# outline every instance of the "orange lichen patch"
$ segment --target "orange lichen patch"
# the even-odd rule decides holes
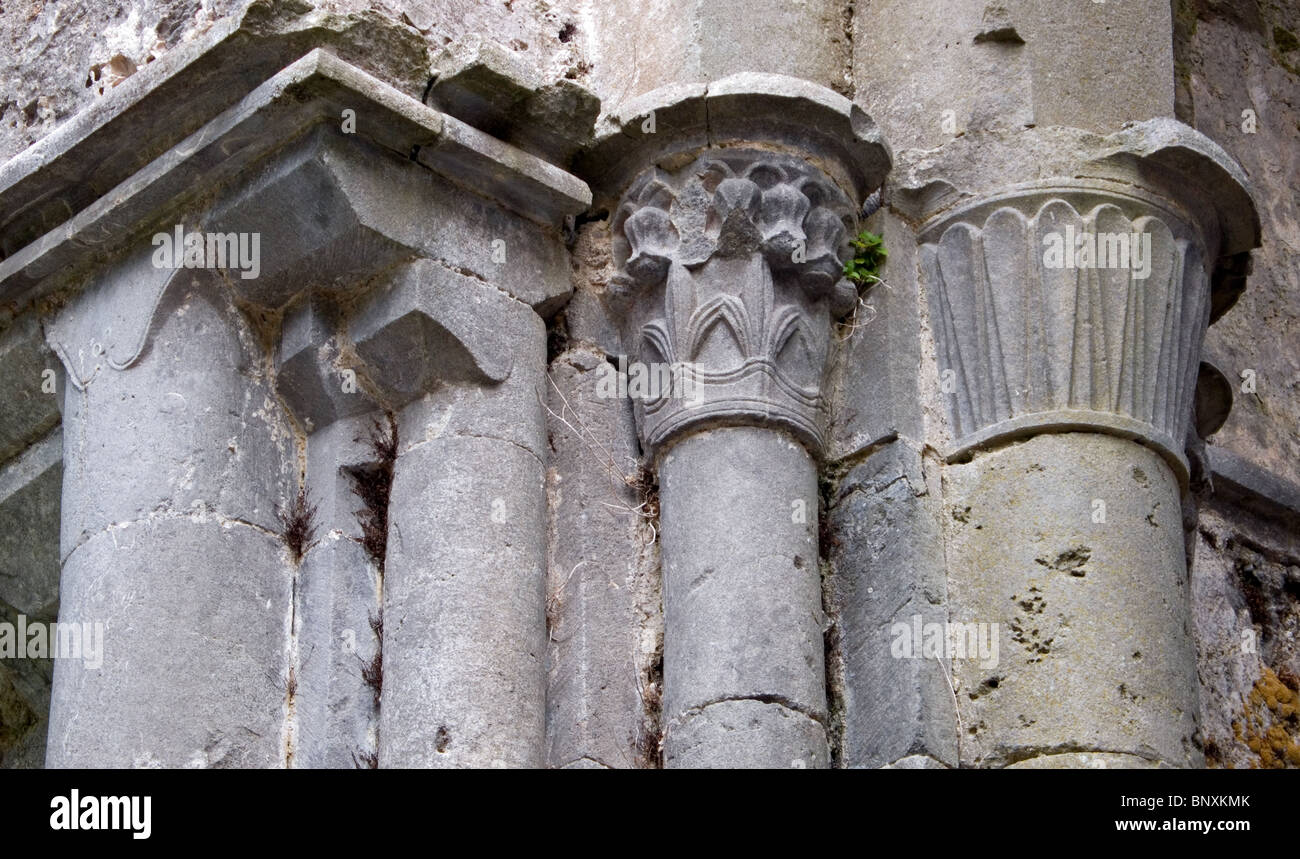
[[[1260,678],[1244,702],[1241,719],[1233,723],[1234,735],[1259,759],[1252,763],[1252,768],[1300,768],[1300,696],[1268,667],[1264,667]]]

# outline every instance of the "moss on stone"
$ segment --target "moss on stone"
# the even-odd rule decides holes
[[[1243,705],[1240,719],[1232,723],[1236,739],[1250,749],[1256,759],[1250,763],[1253,768],[1270,768],[1281,769],[1300,768],[1300,716],[1296,713],[1300,705],[1300,695],[1287,683],[1296,684],[1295,678],[1284,671],[1282,677],[1266,666]]]

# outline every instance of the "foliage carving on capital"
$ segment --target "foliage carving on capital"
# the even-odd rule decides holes
[[[614,256],[620,271],[611,284],[609,298],[622,323],[626,347],[644,367],[668,367],[685,379],[687,396],[669,394],[637,400],[636,411],[643,440],[651,448],[690,426],[711,423],[771,424],[791,431],[816,451],[822,445],[826,407],[823,379],[832,342],[832,323],[855,307],[858,291],[842,276],[855,216],[849,198],[818,169],[797,158],[768,151],[707,151],[684,169],[670,173],[656,167],[641,176],[626,194],[613,219]]]

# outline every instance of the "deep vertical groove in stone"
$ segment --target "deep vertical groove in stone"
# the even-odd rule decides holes
[[[372,692],[373,713],[372,718],[375,725],[375,746],[356,753],[356,765],[360,768],[378,768],[378,727],[382,702],[383,680],[383,608],[384,574],[388,537],[388,509],[399,442],[397,423],[392,411],[385,411],[386,428],[379,420],[375,420],[369,435],[365,440],[375,458],[367,463],[350,468],[348,472],[353,484],[353,492],[364,505],[355,513],[363,536],[360,541],[376,570],[376,608],[369,618],[369,629],[375,640],[374,654],[361,668],[362,679]]]

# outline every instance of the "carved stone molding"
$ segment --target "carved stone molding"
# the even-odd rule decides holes
[[[759,150],[709,150],[672,174],[654,167],[631,186],[613,217],[614,253],[621,272],[610,285],[610,301],[623,318],[625,347],[650,371],[671,367],[675,384],[635,403],[643,443],[653,448],[692,425],[744,423],[782,425],[818,451],[822,445],[826,406],[822,388],[833,320],[851,311],[857,296],[854,286],[841,276],[855,211],[847,196],[820,171],[797,158]]]
[[[1137,439],[1160,450],[1180,474],[1187,474],[1183,446],[1194,398],[1201,342],[1209,317],[1209,275],[1204,244],[1185,219],[1153,199],[1114,191],[1063,185],[1021,191],[948,214],[923,230],[921,260],[930,289],[932,320],[956,456],[993,440],[1051,428],[1097,430]]]

